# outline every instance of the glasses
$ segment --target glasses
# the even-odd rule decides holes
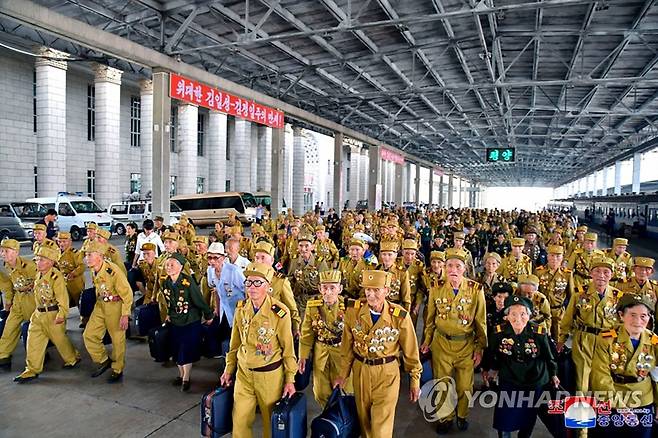
[[[222,256],[208,256],[207,259],[210,260],[218,260],[224,257]]]
[[[253,286],[258,287],[262,286],[265,282],[264,280],[245,280],[244,283],[245,287],[249,287],[253,285]]]

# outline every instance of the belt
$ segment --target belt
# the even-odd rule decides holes
[[[553,310],[561,309],[564,307],[561,305],[557,305],[559,306],[551,306],[550,309]]]
[[[254,368],[250,368],[250,371],[257,372],[263,372],[272,371],[277,369],[282,365],[283,361],[282,359],[265,366]]]
[[[602,331],[602,329],[598,328],[596,328],[584,325],[581,325],[579,328],[580,331],[584,331],[584,332],[596,335],[599,335]]]
[[[439,334],[446,339],[450,341],[462,341],[470,339],[472,336],[472,333],[460,335],[449,335],[445,334],[442,332],[437,330],[438,335]]]
[[[321,342],[327,345],[332,346],[338,346],[341,344],[342,340],[342,338],[334,338],[336,339],[331,339],[320,341]]]
[[[121,297],[117,295],[110,295],[108,296],[102,296],[101,299],[102,301],[107,302],[116,302],[121,301]]]
[[[59,310],[59,307],[56,305],[52,305],[54,306],[42,307],[37,308],[38,311],[44,313],[46,312],[57,311]]]
[[[612,379],[615,383],[622,384],[637,383],[642,381],[645,379],[644,377],[628,376],[612,374]]]
[[[389,356],[380,358],[370,359],[363,358],[363,357],[357,354],[354,354],[355,358],[359,361],[367,365],[375,366],[376,365],[384,365],[384,364],[392,362],[398,358],[395,356]]]

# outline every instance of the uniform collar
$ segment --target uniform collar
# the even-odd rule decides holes
[[[366,328],[364,331],[368,332],[372,329],[377,326],[383,326],[390,325],[391,319],[389,308],[390,308],[388,301],[385,300],[383,308],[380,316],[376,323],[373,324],[370,312],[371,310],[366,301],[364,305],[360,308],[359,317]]]

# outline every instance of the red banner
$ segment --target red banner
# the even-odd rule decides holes
[[[380,151],[380,155],[383,160],[389,161],[393,162],[397,164],[403,164],[405,161],[403,156],[387,149],[382,148]]]
[[[275,128],[284,128],[284,112],[271,108],[243,98],[238,97],[176,74],[171,72],[170,77],[170,97],[204,107],[212,110],[216,110],[230,115]]]

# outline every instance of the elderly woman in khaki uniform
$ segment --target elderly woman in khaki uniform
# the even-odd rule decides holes
[[[400,369],[398,358],[402,358],[404,368],[410,375],[411,379],[409,396],[411,403],[417,402],[420,394],[420,374],[422,370],[414,327],[409,313],[403,308],[386,300],[391,280],[391,275],[383,271],[365,270],[363,274],[362,286],[365,291],[365,301],[350,301],[345,316],[341,350],[343,358],[340,375],[334,382],[334,386],[345,387],[347,377],[352,373],[358,414],[362,437],[391,437],[393,433],[394,420],[400,385]]]
[[[249,299],[238,302],[233,324],[229,351],[227,355],[225,370],[220,379],[222,385],[230,385],[233,381],[233,375],[237,372],[235,380],[233,416],[233,436],[239,438],[252,436],[252,426],[255,419],[256,405],[260,408],[263,421],[263,437],[269,438],[271,432],[270,421],[273,405],[283,396],[291,396],[295,393],[294,378],[297,371],[297,367],[294,351],[290,313],[284,304],[270,296],[268,292],[274,275],[273,267],[258,263],[250,263],[245,270],[245,288]]]

